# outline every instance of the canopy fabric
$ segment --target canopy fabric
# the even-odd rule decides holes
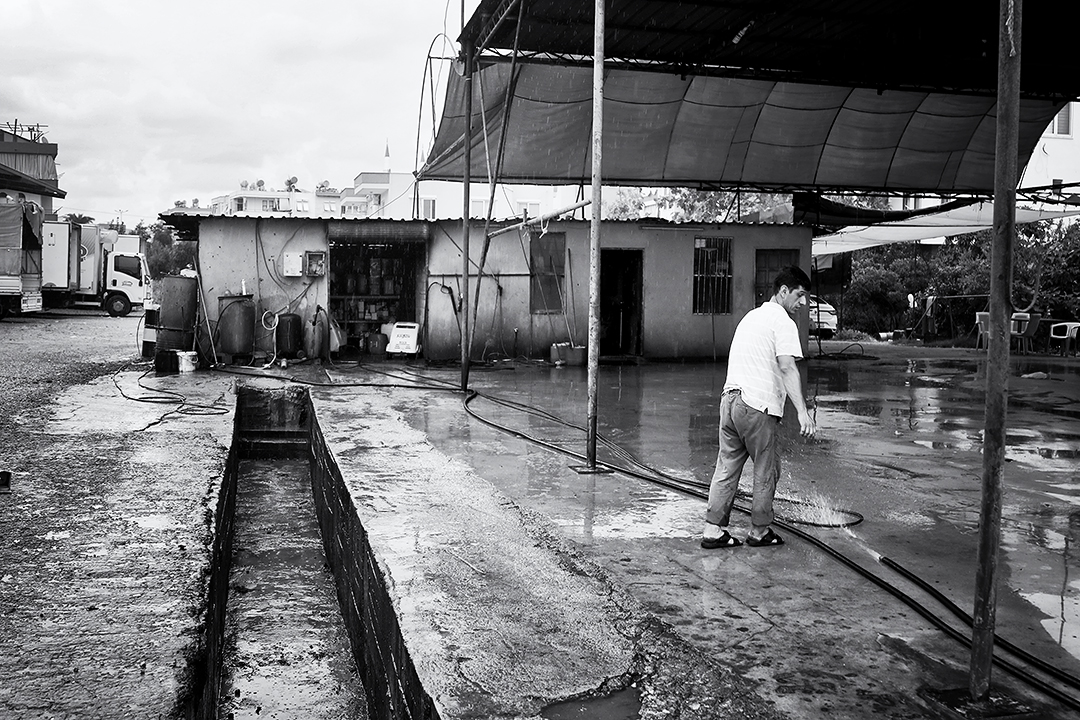
[[[970,205],[924,215],[919,215],[902,220],[865,226],[849,226],[835,233],[814,237],[811,254],[816,258],[843,252],[848,252],[892,243],[918,241],[960,235],[993,228],[993,202],[977,202]],[[1020,224],[1080,215],[1080,210],[1057,210],[1017,208],[1015,212],[1015,223]]]
[[[666,68],[673,73],[704,74],[875,89],[917,89],[950,93],[996,94],[999,3],[980,0],[800,0],[791,3],[772,0],[620,0],[606,3],[604,45],[607,61]],[[481,52],[509,54],[514,47],[522,57],[541,53],[561,58],[592,58],[594,35],[594,3],[577,0],[481,0],[460,37]],[[1022,53],[1021,97],[1057,98],[1080,95],[1080,76],[1075,72],[1074,45],[1080,5],[1069,2],[1024,2],[1020,41]]]
[[[608,185],[759,188],[785,191],[832,188],[916,192],[964,192],[989,194],[993,188],[996,106],[993,96],[908,90],[879,90],[726,77],[682,75],[631,69],[609,69],[605,74],[604,97],[603,184]],[[494,174],[504,183],[559,184],[588,181],[591,177],[592,69],[584,66],[517,63],[512,73],[509,61],[485,61],[474,75],[472,177],[480,180]],[[464,171],[464,79],[452,72],[438,134],[420,179],[461,180]],[[1024,166],[1045,127],[1066,102],[1028,99],[1021,102],[1019,160]]]

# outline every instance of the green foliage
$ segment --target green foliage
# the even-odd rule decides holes
[[[158,279],[164,276],[178,274],[181,269],[194,266],[197,247],[196,242],[175,240],[172,228],[160,220],[148,226],[140,223],[135,229],[142,239],[148,240],[147,251],[147,262],[152,279]]]
[[[645,205],[645,196],[641,188],[618,188],[615,200],[605,204],[603,211],[603,218],[613,220],[634,220],[642,217]]]
[[[908,309],[907,291],[900,276],[884,263],[859,259],[857,272],[853,272],[853,276],[844,298],[845,311],[844,323],[846,327],[873,334],[904,326]]]
[[[843,327],[874,333],[913,326],[921,317],[922,309],[915,313],[906,310],[908,292],[921,302],[930,296],[935,296],[933,327],[937,334],[958,338],[969,334],[974,324],[974,313],[987,309],[991,275],[992,230],[949,238],[942,246],[901,243],[862,250],[853,254],[851,279],[842,301],[844,312],[840,322]],[[1015,310],[1031,310],[1054,318],[1080,318],[1080,224],[1051,221],[1017,226],[1013,257],[1012,302]],[[836,306],[840,298],[827,297]]]
[[[82,225],[87,225],[94,224],[95,220],[94,218],[84,214],[74,213],[69,213],[62,216],[63,220],[70,223]]]

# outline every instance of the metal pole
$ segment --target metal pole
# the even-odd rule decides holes
[[[998,563],[1005,455],[1005,440],[1010,342],[1011,288],[1015,223],[1015,188],[1017,178],[1022,0],[1000,0],[994,213],[994,235],[991,264],[990,315],[981,508],[974,608],[969,691],[975,701],[986,701],[989,696],[993,658],[996,602],[995,571]]]
[[[591,199],[589,305],[589,327],[587,356],[588,368],[588,383],[587,467],[593,470],[596,466],[599,338],[600,249],[602,144],[603,140],[603,107],[605,0],[595,0],[593,76]]]
[[[464,76],[464,113],[465,117],[464,138],[463,207],[462,232],[462,259],[461,326],[461,388],[464,392],[468,387],[471,339],[469,301],[470,223],[471,154],[472,134],[471,129],[472,111],[473,47],[470,43],[464,42],[462,52],[465,61]]]

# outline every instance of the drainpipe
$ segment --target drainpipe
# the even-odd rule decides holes
[[[598,371],[599,343],[600,246],[601,222],[601,183],[603,127],[604,45],[605,13],[605,0],[595,0],[593,74],[592,154],[591,179],[590,270],[589,286],[590,302],[589,309],[588,362],[588,382],[587,467],[591,470],[596,468]]]
[[[973,701],[988,701],[993,660],[996,601],[996,571],[1000,547],[1002,498],[1005,457],[1005,440],[1010,342],[1011,289],[1015,224],[1015,189],[1017,178],[1022,0],[1000,0],[994,211],[994,237],[991,262],[990,311],[990,333],[988,349],[982,488],[969,689]]]
[[[469,41],[464,41],[462,49],[462,54],[465,63],[464,74],[464,114],[465,118],[464,141],[462,246],[463,261],[461,309],[461,390],[466,391],[468,387],[471,337],[469,305],[470,214],[471,158],[472,134],[471,130],[472,106],[473,58],[473,44]]]

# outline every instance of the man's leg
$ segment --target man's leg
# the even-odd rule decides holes
[[[727,393],[721,398],[719,432],[719,447],[717,460],[710,486],[706,515],[706,536],[719,537],[729,524],[730,515],[742,470],[749,454],[732,416],[733,407],[742,403],[737,393]]]
[[[732,408],[732,417],[740,432],[746,450],[753,461],[753,471],[754,479],[750,537],[756,539],[763,537],[767,532],[774,519],[773,503],[776,489],[780,474],[780,465],[777,442],[779,419],[748,407],[740,401]]]

